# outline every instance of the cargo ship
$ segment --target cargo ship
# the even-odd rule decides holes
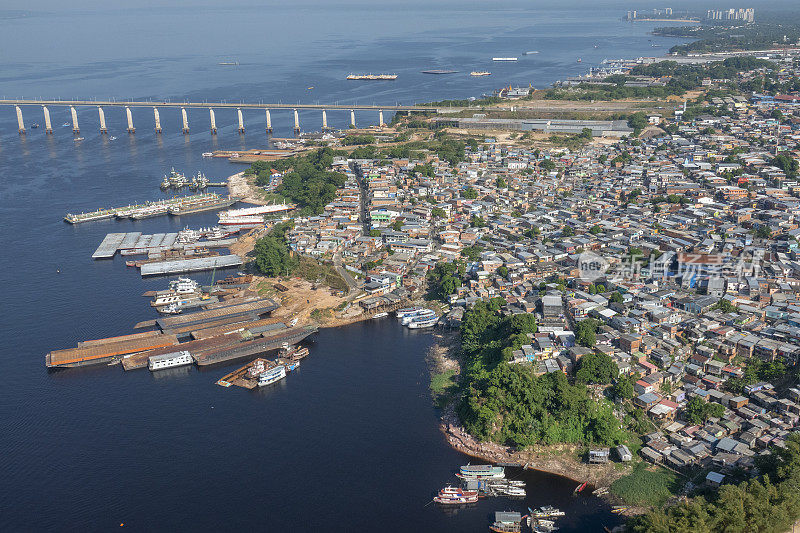
[[[420,71],[425,74],[430,74],[439,75],[456,73],[459,72],[455,70],[437,69],[433,69],[429,70],[426,70]]]
[[[473,76],[477,77],[482,76],[487,76],[491,75],[491,72],[485,71],[472,71],[469,76]]]
[[[359,80],[382,81],[392,81],[397,79],[398,75],[396,74],[376,74],[378,75],[370,74],[349,74],[346,79],[349,80]]]
[[[204,198],[188,202],[169,207],[169,214],[176,216],[224,208],[229,207],[241,199],[233,196],[225,198],[214,194]]]

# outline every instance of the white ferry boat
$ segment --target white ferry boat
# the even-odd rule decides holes
[[[432,317],[421,317],[413,319],[407,326],[411,329],[422,329],[432,327],[438,323],[439,317],[434,314]]]
[[[265,386],[276,382],[286,377],[286,369],[283,365],[279,365],[260,374],[258,380],[258,386]]]
[[[411,308],[406,308],[400,309],[396,311],[396,317],[398,318],[402,318],[410,314],[415,313],[424,309],[425,308],[419,307],[409,307]]]
[[[160,355],[152,356],[148,358],[148,367],[150,371],[158,370],[180,366],[188,365],[192,363],[192,358],[189,351],[184,350],[177,352]]]
[[[407,314],[401,318],[401,325],[409,325],[413,321],[419,318],[429,318],[435,316],[435,312],[429,309],[424,308],[412,313]]]

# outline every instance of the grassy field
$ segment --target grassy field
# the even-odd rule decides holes
[[[624,500],[627,504],[660,506],[679,489],[679,480],[677,475],[665,469],[658,467],[651,467],[643,462],[636,465],[630,474],[613,482],[610,487],[610,492]]]
[[[435,403],[438,407],[442,407],[447,404],[450,400],[457,387],[455,371],[453,368],[440,373],[432,374],[431,378],[430,389]]]

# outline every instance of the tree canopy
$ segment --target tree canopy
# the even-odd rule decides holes
[[[274,277],[284,275],[289,275],[299,265],[299,260],[291,255],[285,236],[286,233],[291,226],[291,222],[284,222],[286,223],[277,224],[267,235],[256,242],[254,247],[255,257],[254,263],[257,270],[267,276]]]

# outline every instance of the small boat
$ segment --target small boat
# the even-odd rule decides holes
[[[388,316],[388,312],[380,312],[382,313],[378,313],[372,316],[373,319],[378,319],[383,318]]]
[[[537,54],[540,52],[538,51],[527,51],[522,54],[524,55],[530,55]]]
[[[565,516],[565,513],[559,509],[549,505],[547,506],[541,506],[538,510],[534,511],[529,508],[528,510],[532,517],[539,519],[540,518],[545,518],[558,517]]]
[[[205,152],[201,154],[203,158],[204,157],[213,157],[213,153],[211,152]]]
[[[574,494],[576,494],[580,493],[585,489],[588,484],[588,482],[583,482],[583,483],[576,487],[575,491],[574,489]]]
[[[518,60],[518,58],[516,57],[494,57],[493,56],[492,61],[499,62],[513,62]]]
[[[37,123],[33,123],[32,125],[31,123],[31,128],[33,129],[37,129],[39,126],[39,124]]]
[[[581,63],[582,61],[581,57],[580,59],[579,57],[577,60],[578,63]]]
[[[601,487],[596,489],[591,493],[594,495],[599,495],[597,496],[603,495],[608,493],[609,489],[606,487]]]
[[[66,122],[62,124],[62,127],[69,127],[71,124],[68,122]]]
[[[77,137],[75,138],[74,139],[75,142],[83,141],[84,139],[84,137]]]
[[[508,487],[500,488],[500,492],[504,495],[512,497],[525,497],[527,494],[525,489],[521,487],[513,486],[506,486]]]
[[[484,71],[472,71],[469,76],[477,77],[486,76],[490,76],[492,72]]]
[[[613,506],[611,510],[612,513],[616,514],[620,514],[626,511],[629,508],[626,506]]]
[[[117,137],[113,136],[112,136],[108,139],[111,141],[113,141],[117,139]]]

